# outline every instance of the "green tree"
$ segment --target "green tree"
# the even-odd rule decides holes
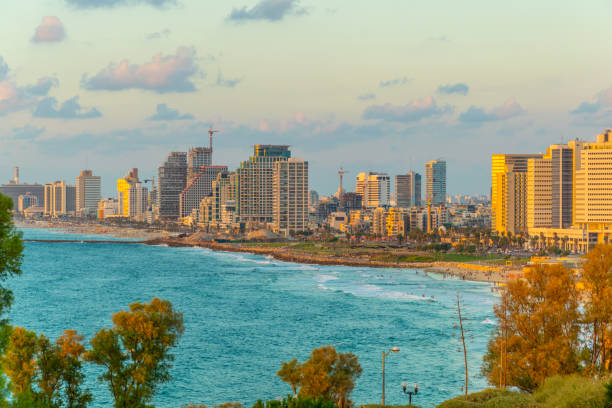
[[[23,258],[23,245],[21,233],[16,230],[13,224],[11,210],[13,206],[13,202],[11,198],[4,195],[0,194],[0,282],[4,282],[10,277],[21,274],[21,266]],[[8,311],[13,301],[13,296],[12,291],[0,285],[0,317]],[[7,319],[0,319],[0,325],[7,325]]]
[[[184,330],[183,319],[181,312],[174,311],[169,301],[155,298],[149,303],[143,304],[139,302],[131,304],[128,311],[121,311],[113,315],[114,326],[110,329],[100,329],[91,341],[92,349],[85,355],[88,361],[104,367],[105,371],[99,379],[107,382],[117,408],[148,408],[159,384],[167,382],[171,379],[169,370],[175,357],[169,352],[177,343]]]

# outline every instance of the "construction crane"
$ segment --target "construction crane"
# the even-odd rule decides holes
[[[339,178],[339,182],[338,198],[342,198],[341,197],[343,190],[343,175],[349,172],[345,170],[341,167],[338,172]]]
[[[213,134],[216,133],[221,132],[218,130],[213,130],[213,127],[212,124],[208,131],[209,135],[209,143],[211,153],[212,151],[213,147],[212,141],[213,143]]]

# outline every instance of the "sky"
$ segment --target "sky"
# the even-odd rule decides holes
[[[83,168],[102,176],[104,196],[115,196],[115,181],[135,166],[145,178],[153,177],[169,152],[207,144],[210,125],[221,131],[215,135],[213,161],[234,168],[251,155],[253,144],[289,144],[293,155],[309,161],[310,187],[324,196],[338,189],[338,167],[348,170],[344,184],[350,190],[359,171],[380,171],[395,175],[412,170],[423,173],[426,160],[446,159],[448,194],[488,194],[490,187],[490,156],[494,153],[538,153],[549,145],[579,138],[589,141],[612,125],[612,38],[609,31],[612,1],[515,0],[511,2],[436,0],[222,0],[2,0],[0,18],[0,183],[11,179],[13,166],[19,166],[23,182],[73,181]]]

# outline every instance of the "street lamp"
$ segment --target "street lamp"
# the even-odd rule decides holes
[[[383,350],[382,357],[382,406],[386,405],[385,404],[385,357],[389,355],[391,353],[397,353],[400,351],[398,347],[393,347],[393,348],[386,352],[386,354]]]
[[[407,390],[408,385],[406,382],[402,382],[402,387],[404,394],[408,394],[409,396],[409,405],[412,405],[412,396],[418,394],[418,390],[419,388],[418,383],[415,383],[410,391]]]

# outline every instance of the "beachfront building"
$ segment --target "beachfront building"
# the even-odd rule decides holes
[[[253,154],[248,160],[241,162],[240,166],[236,171],[236,179],[238,190],[236,205],[241,221],[247,223],[249,228],[257,226],[264,227],[273,222],[274,214],[274,171],[276,162],[289,160],[291,153],[288,145],[255,145]]]
[[[433,160],[425,164],[426,171],[425,172],[426,177],[425,196],[426,201],[434,205],[444,204],[446,201],[446,161],[442,160]]]
[[[114,217],[119,215],[119,201],[115,199],[111,198],[103,198],[98,202],[97,209],[97,219],[104,219],[110,217]]]
[[[419,206],[421,201],[421,175],[411,170],[409,173],[402,175],[395,175],[395,183],[396,205],[403,208],[409,208],[415,206]]]
[[[140,181],[138,175],[138,169],[134,168],[129,171],[125,177],[117,180],[117,186],[119,206],[118,216],[127,217],[139,221],[144,221],[146,213],[148,209],[148,190]]]
[[[23,213],[27,209],[31,207],[39,205],[38,204],[38,197],[29,192],[26,192],[28,193],[19,196],[18,199],[18,206],[17,208],[18,212]]]
[[[284,234],[287,236],[299,231],[306,231],[308,224],[308,194],[309,190],[308,169],[308,162],[300,159],[289,159],[285,161],[277,161],[274,166],[273,173],[273,230],[278,233]]]
[[[491,224],[492,230],[502,235],[507,233],[516,234],[525,233],[527,229],[527,181],[528,159],[542,159],[542,154],[493,154],[492,159],[492,188],[491,193],[492,217]]]
[[[157,205],[159,214],[159,218],[167,220],[176,220],[180,215],[180,194],[186,188],[187,174],[187,153],[183,152],[171,152],[168,156],[166,161],[158,169],[158,178]]]
[[[68,184],[64,181],[58,181],[51,183],[44,184],[44,214],[47,216],[57,217],[67,215],[74,215],[76,208],[76,187]]]
[[[96,213],[98,203],[101,198],[101,177],[93,175],[91,170],[82,170],[76,178],[76,210],[77,214],[83,214]]]
[[[188,183],[199,174],[203,166],[212,166],[212,148],[200,147],[190,148],[187,154],[187,183]]]

